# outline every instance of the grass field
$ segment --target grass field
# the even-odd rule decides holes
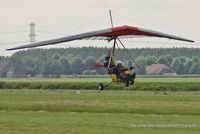
[[[108,82],[112,80],[109,78],[0,78],[0,81],[3,81],[8,82],[6,81],[13,82],[22,82],[20,81],[29,82],[38,82],[42,81],[47,82]],[[136,82],[200,82],[200,77],[165,77],[167,78],[163,77],[160,78],[158,77],[153,78],[149,77],[143,77],[137,76],[140,78],[136,78]]]
[[[75,90],[79,89],[84,90],[97,90],[98,88],[99,83],[104,83],[104,84],[108,83],[112,80],[108,78],[62,78],[58,79],[52,78],[44,79],[46,78],[27,78],[25,79],[0,79],[0,89],[43,89],[50,90],[48,89],[55,90],[59,89],[66,90]],[[145,91],[200,91],[200,78],[183,78],[179,77],[177,78],[137,78],[134,86],[125,87],[123,83],[116,83],[112,84],[105,88],[108,90],[124,90]]]
[[[166,92],[134,91],[119,90],[115,91],[111,90],[102,92],[95,90],[45,90],[9,89],[2,89],[0,92],[0,134],[67,134],[65,133],[73,134],[130,134],[134,133],[145,134],[170,134],[174,133],[179,134],[189,134],[187,133],[199,134],[200,130],[200,92]],[[195,127],[191,128],[132,128],[131,125],[168,125],[173,124],[197,125]]]

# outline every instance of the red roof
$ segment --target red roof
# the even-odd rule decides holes
[[[158,74],[162,71],[164,70],[168,70],[170,74],[171,73],[175,73],[173,70],[166,65],[164,64],[152,64],[152,65],[147,67],[146,72],[147,74],[152,75]]]

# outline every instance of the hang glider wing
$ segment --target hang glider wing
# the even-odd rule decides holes
[[[29,48],[56,44],[66,42],[77,40],[85,39],[100,40],[107,40],[109,41],[117,37],[127,37],[134,36],[139,37],[137,36],[154,37],[165,38],[177,40],[182,41],[190,42],[194,42],[194,41],[176,36],[163,33],[155,31],[142,28],[128,26],[124,25],[126,26],[123,26],[111,28],[100,30],[90,32],[68,36],[60,38],[49,40],[43,41],[25,45],[20,46],[8,49],[6,50],[13,50]]]

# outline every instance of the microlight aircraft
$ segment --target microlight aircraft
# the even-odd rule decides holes
[[[134,84],[134,82],[136,75],[134,71],[134,67],[125,67],[120,63],[116,63],[115,57],[115,53],[116,45],[120,44],[126,50],[125,46],[120,39],[124,38],[141,37],[139,36],[150,37],[165,38],[170,39],[188,42],[193,42],[195,41],[184,38],[164,33],[139,27],[126,25],[115,27],[113,27],[111,12],[110,10],[111,27],[112,26],[111,28],[109,28],[83,33],[63,37],[34,43],[23,45],[16,47],[7,49],[8,51],[21,49],[38,47],[42,46],[53,45],[60,43],[73,41],[78,40],[105,40],[109,42],[113,41],[113,45],[107,56],[105,58],[105,62],[102,66],[102,64],[96,64],[95,67],[105,67],[110,75],[111,75],[112,81],[113,82],[121,82],[125,84],[125,86],[128,86]],[[109,84],[103,85],[103,83],[99,83],[99,90],[103,90],[105,86]]]

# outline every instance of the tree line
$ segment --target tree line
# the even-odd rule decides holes
[[[106,74],[106,69],[102,68],[96,69],[92,67],[96,62],[100,60],[99,58],[108,53],[108,48],[86,47],[80,48],[62,48],[40,49],[31,49],[27,50],[19,51],[13,54],[10,58],[13,64],[14,73],[24,72],[28,75],[32,75],[32,76],[36,75],[41,74],[46,77],[59,77],[60,75],[83,74]],[[200,74],[200,62],[199,58],[200,56],[199,49],[195,48],[143,48],[139,49],[138,47],[134,49],[127,49],[128,53],[130,54],[132,58],[127,54],[125,50],[121,49],[117,49],[115,54],[116,60],[120,60],[126,62],[129,66],[133,66],[135,62],[138,66],[135,70],[137,74],[146,74],[145,68],[152,64],[165,64],[172,68],[177,74]],[[105,61],[101,58],[101,62]],[[134,59],[134,61],[131,60]]]

